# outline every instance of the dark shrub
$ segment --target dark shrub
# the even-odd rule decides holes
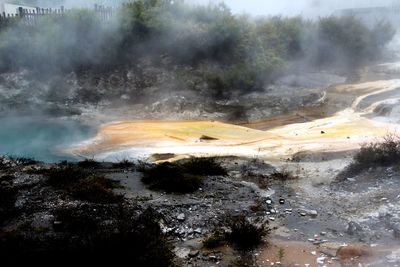
[[[227,171],[218,163],[217,163],[215,158],[191,158],[189,161],[182,163],[182,166],[187,173],[195,175],[220,175],[224,176],[227,175]]]
[[[9,167],[8,164],[4,163],[1,159],[0,162],[0,170],[5,170]]]
[[[158,213],[151,209],[144,211],[139,217],[132,219],[133,214],[125,211],[121,211],[122,206],[108,212],[114,213],[118,220],[111,228],[107,229],[99,227],[99,222],[92,219],[96,218],[96,214],[92,214],[88,219],[85,212],[80,214],[81,218],[70,216],[71,220],[66,224],[69,224],[67,229],[72,230],[71,234],[77,233],[82,237],[84,242],[77,242],[72,249],[73,253],[82,254],[83,258],[89,260],[99,263],[109,262],[110,263],[122,263],[128,260],[132,266],[171,266],[174,255],[171,250],[171,247],[161,230],[158,223],[159,217]]]
[[[96,161],[93,159],[86,159],[77,163],[77,166],[81,168],[96,168],[100,166],[100,163]]]
[[[171,266],[174,255],[171,249],[171,246],[162,232],[159,223],[159,216],[153,209],[148,209],[140,215],[138,219],[134,221],[134,224],[127,227],[122,227],[121,236],[127,240],[126,244],[132,248],[127,251],[133,253],[131,256],[136,258],[137,266],[152,266],[156,267]]]
[[[96,221],[97,216],[96,212],[94,212],[92,207],[88,206],[82,206],[78,209],[62,209],[56,210],[54,215],[56,220],[60,224],[54,224],[54,228],[56,232],[64,232],[69,234],[89,236],[97,232],[99,229],[98,223]]]
[[[186,173],[184,168],[178,164],[166,163],[163,163],[155,165],[148,165],[146,166],[142,165],[139,170],[143,172],[142,182],[149,186],[152,189],[160,190],[164,190],[169,193],[173,192],[178,193],[187,193],[196,191],[201,185],[203,181],[203,177],[196,175]]]
[[[204,247],[210,249],[216,248],[228,242],[232,244],[241,251],[245,252],[254,249],[262,243],[264,237],[269,234],[270,230],[263,225],[259,226],[255,225],[246,219],[245,215],[230,215],[225,218],[224,226],[231,230],[226,233],[219,228],[216,228],[203,242]]]
[[[166,162],[159,164],[150,164],[143,162],[139,162],[138,170],[143,172],[142,182],[149,186],[151,189],[164,190],[169,193],[173,192],[178,193],[188,193],[196,191],[202,184],[205,176],[210,175],[227,175],[227,171],[218,163],[216,162],[215,158],[193,158],[172,163]]]
[[[225,234],[221,231],[217,229],[213,231],[212,234],[207,237],[203,242],[203,246],[208,249],[213,249],[219,247],[225,243],[226,239]]]
[[[393,164],[398,164],[400,161],[400,137],[390,134],[385,136],[381,142],[373,142],[366,144],[362,145],[360,149],[354,156],[353,161],[343,173],[339,175],[339,178],[342,177],[356,174],[365,169],[372,167],[385,166],[389,166]]]
[[[242,179],[246,181],[252,182],[256,184],[262,189],[268,189],[270,178],[270,176],[262,174],[251,172],[253,171],[246,171],[241,178]]]
[[[113,163],[113,168],[120,169],[126,169],[134,167],[136,165],[133,162],[126,159],[125,159],[123,160],[122,160],[116,163]]]
[[[16,162],[17,164],[26,165],[30,165],[38,163],[39,162],[33,159],[34,158],[19,157],[15,158],[11,157],[10,160],[12,160]]]
[[[270,232],[263,226],[257,226],[246,219],[244,215],[239,215],[241,216],[236,216],[229,218],[228,223],[229,228],[230,226],[231,232],[228,237],[228,240],[234,244],[238,249],[243,250],[249,250],[254,248],[261,244],[263,237],[267,235]]]
[[[354,160],[357,164],[365,166],[386,166],[400,161],[400,141],[399,137],[392,135],[388,135],[384,137],[383,142],[370,143],[362,146],[359,152],[354,156]]]
[[[120,183],[98,175],[91,174],[86,171],[76,167],[66,166],[67,167],[56,168],[48,170],[47,174],[48,176],[48,184],[58,189],[65,191],[69,194],[78,199],[99,203],[114,203],[122,201],[122,196],[115,194],[111,189],[120,188]]]
[[[293,175],[293,174],[286,170],[282,170],[282,171],[272,173],[269,177],[270,179],[280,181],[287,181],[294,180],[298,179],[298,177]]]
[[[75,167],[67,165],[66,167],[56,168],[49,169],[46,174],[47,174],[48,178],[48,184],[54,187],[62,189],[66,186],[79,181],[88,176],[88,173],[82,169]]]
[[[78,265],[87,264],[91,266],[100,265],[121,266],[128,262],[132,266],[167,267],[172,265],[174,256],[169,243],[160,229],[158,222],[159,218],[158,214],[151,210],[144,211],[141,215],[137,216],[134,211],[127,211],[125,207],[120,207],[116,205],[108,206],[89,206],[57,211],[55,215],[60,224],[57,228],[57,237],[49,237],[44,240],[42,238],[36,239],[29,235],[25,235],[20,231],[15,233],[11,232],[2,234],[0,231],[0,250],[2,254],[2,263],[6,266],[21,266],[22,263],[37,264],[44,266],[49,266],[57,262],[63,266],[74,264]],[[112,221],[111,225],[105,226],[101,223],[106,219]]]
[[[114,188],[118,188],[120,187],[118,183],[114,181],[105,178],[101,176],[91,175],[73,184],[69,187],[67,187],[67,191],[73,196],[79,199],[99,203],[116,203],[122,201],[123,197],[120,195],[115,194],[112,190]]]
[[[9,217],[15,213],[16,213],[16,209],[14,206],[16,200],[17,194],[17,190],[15,189],[3,186],[0,185],[0,225],[2,225],[4,221],[5,221],[10,218]]]

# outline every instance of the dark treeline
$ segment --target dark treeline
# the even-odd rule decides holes
[[[226,89],[250,90],[259,88],[272,81],[294,62],[309,67],[353,68],[380,57],[384,47],[394,36],[395,31],[389,23],[379,22],[371,29],[354,17],[328,17],[313,21],[298,17],[289,18],[285,17],[251,18],[246,16],[233,15],[227,6],[223,5],[194,6],[185,4],[181,1],[161,0],[136,0],[122,7],[114,21],[103,22],[92,11],[80,9],[70,11],[62,16],[45,16],[32,25],[4,20],[0,22],[0,72],[13,71],[26,68],[43,73],[81,71],[85,70],[110,71],[117,69],[125,69],[135,65],[142,58],[150,58],[156,63],[167,60],[174,66],[189,66],[198,77],[219,94]]]

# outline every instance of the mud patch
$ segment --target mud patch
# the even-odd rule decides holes
[[[172,153],[166,153],[164,154],[153,154],[151,155],[151,159],[157,162],[158,161],[166,161],[172,159],[176,157],[176,155]]]

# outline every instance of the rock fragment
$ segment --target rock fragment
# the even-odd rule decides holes
[[[185,221],[185,214],[184,213],[180,213],[177,217],[178,221],[182,222]]]

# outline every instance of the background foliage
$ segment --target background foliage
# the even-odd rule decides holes
[[[161,59],[167,58],[173,66],[188,66],[195,70],[216,96],[223,96],[226,91],[237,89],[243,91],[259,89],[264,85],[273,81],[293,62],[302,62],[305,66],[353,68],[372,60],[379,58],[385,45],[393,38],[395,32],[392,26],[380,21],[372,28],[368,28],[359,20],[353,17],[328,17],[313,21],[298,17],[271,17],[254,19],[246,16],[233,15],[225,4],[202,6],[185,5],[182,1],[158,0],[135,0],[124,6],[112,21],[101,21],[91,10],[71,10],[63,16],[47,16],[32,25],[16,21],[0,21],[0,72],[28,68],[46,73],[59,72],[82,71],[90,69],[105,71],[130,68],[143,57],[151,58],[155,64]]]

